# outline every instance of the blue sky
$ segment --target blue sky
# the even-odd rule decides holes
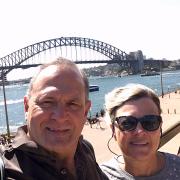
[[[141,50],[148,57],[157,58],[164,58],[172,60],[180,59],[179,43],[180,41],[180,25],[179,21],[180,17],[180,0],[0,0],[0,25],[1,29],[0,38],[0,58],[14,51],[34,43],[44,40],[61,37],[77,36],[96,39],[110,44],[128,53],[132,51]]]

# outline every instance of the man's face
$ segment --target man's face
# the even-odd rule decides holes
[[[124,156],[125,157],[131,160],[142,160],[149,159],[153,158],[157,151],[159,145],[160,137],[160,128],[154,131],[148,131],[144,129],[143,128],[140,123],[138,123],[136,129],[131,131],[123,131],[119,130],[118,126],[116,126],[115,131],[115,136],[121,150]],[[159,115],[158,109],[155,103],[149,98],[140,98],[142,99],[127,102],[121,107],[117,110],[116,115],[116,117],[123,116],[133,116],[137,118],[144,117],[142,116],[149,115]]]
[[[76,70],[69,67],[61,69],[53,65],[48,67],[41,71],[34,83],[30,98],[29,99],[25,97],[24,101],[27,119],[28,129],[28,133],[31,139],[33,140],[43,147],[50,151],[58,153],[64,152],[65,153],[71,150],[76,150],[77,143],[85,122],[87,114],[91,104],[86,98],[84,85],[81,74]]]

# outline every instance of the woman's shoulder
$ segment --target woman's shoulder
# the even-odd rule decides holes
[[[160,152],[164,154],[166,161],[170,162],[168,163],[172,163],[179,164],[180,166],[180,157],[177,155],[165,152]]]
[[[117,169],[118,167],[118,163],[116,159],[117,158],[113,158],[109,160],[104,162],[101,164],[99,165],[103,168]]]
[[[120,179],[129,179],[129,180],[133,179],[132,176],[120,168],[119,163],[121,162],[118,162],[117,158],[113,158],[101,164],[100,163],[100,167],[104,173],[108,176],[109,179],[113,180],[117,179],[115,180]]]
[[[165,152],[167,153],[163,153],[165,157],[166,164],[164,169],[167,171],[171,172],[176,173],[179,175],[180,175],[180,168],[179,170],[180,164],[180,157],[177,155],[169,153]]]
[[[108,176],[108,178],[113,180],[113,179],[118,177],[119,175],[119,168],[117,168],[117,164],[115,159],[113,158],[109,160],[105,162],[104,161],[101,165],[100,163],[100,167],[104,173]]]
[[[178,172],[180,176],[180,169],[176,167],[180,167],[180,157],[177,155],[169,153],[164,153],[166,163],[166,167],[171,171],[171,170],[176,172],[177,169],[179,169]]]
[[[160,152],[164,155],[165,159],[165,165],[161,172],[158,174],[164,177],[168,177],[166,178],[170,177],[168,178],[171,179],[173,175],[173,179],[179,179],[180,175],[180,168],[179,170],[180,164],[180,157],[174,154],[166,153],[168,152]]]

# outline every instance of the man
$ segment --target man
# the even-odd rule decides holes
[[[46,65],[42,65],[38,73],[31,81],[29,89],[27,94],[24,98],[25,116],[28,124],[19,128],[16,136],[11,144],[3,152],[3,159],[5,163],[5,170],[7,179],[45,179],[49,180],[58,179],[73,179],[92,180],[106,179],[105,175],[102,172],[97,164],[91,144],[84,140],[81,134],[82,130],[87,118],[87,114],[92,103],[88,99],[88,94],[89,88],[88,81],[83,72],[79,70],[77,66],[72,61],[60,58],[55,61]]]

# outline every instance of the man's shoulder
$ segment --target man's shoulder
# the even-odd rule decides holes
[[[4,145],[0,145],[0,156],[4,151]]]
[[[94,150],[92,145],[89,141],[85,139],[81,136],[79,141],[78,150],[76,155],[79,168],[80,166],[80,172],[85,171],[82,168],[83,167],[87,167],[86,170],[86,175],[87,179],[98,179],[105,180],[109,179],[107,177],[102,171],[98,165],[96,161],[96,156],[95,158]]]
[[[7,145],[2,145],[1,143],[0,148],[0,153],[1,157],[2,155],[5,151],[6,150],[8,149]]]
[[[83,147],[86,148],[86,149],[94,152],[94,149],[92,145],[88,140],[84,139],[82,139],[81,142]]]
[[[86,155],[89,155],[87,154],[91,155],[94,159],[96,159],[95,156],[95,154],[94,149],[92,145],[89,141],[85,139],[81,139],[80,143],[81,145],[80,144],[81,148],[81,151],[85,152]]]
[[[93,161],[97,162],[96,161],[96,159],[94,149],[92,145],[88,140],[82,138],[84,137],[82,135],[79,140],[79,143],[77,149],[76,156],[79,157],[86,159]]]

